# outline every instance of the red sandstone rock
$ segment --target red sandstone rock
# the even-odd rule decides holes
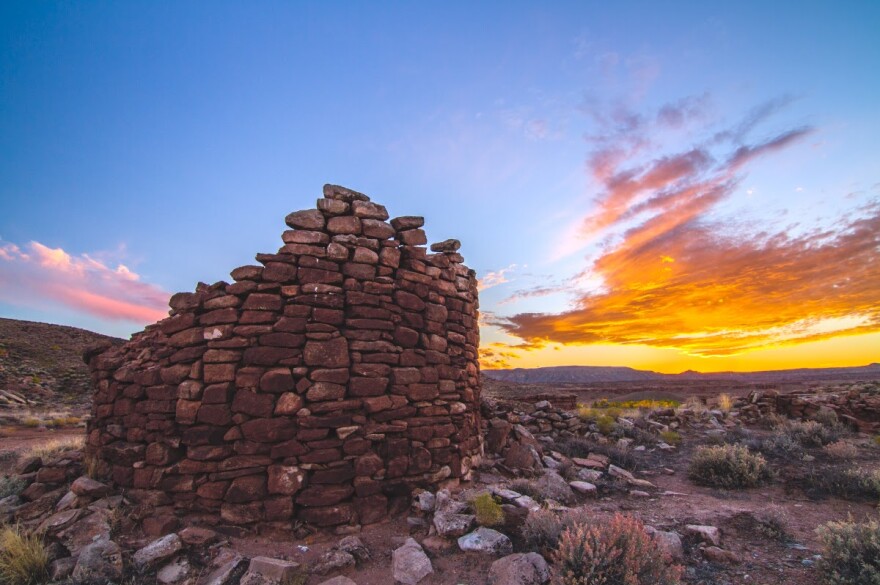
[[[285,219],[285,223],[291,227],[306,230],[319,230],[324,228],[325,224],[325,219],[322,213],[318,210],[304,210],[291,213]]]
[[[341,337],[324,341],[308,341],[305,346],[303,355],[306,366],[320,366],[329,368],[346,367],[349,365],[350,361],[348,353],[348,345],[346,339]]]

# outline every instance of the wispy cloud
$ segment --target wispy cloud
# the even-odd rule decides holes
[[[601,343],[634,344],[673,348],[699,356],[728,355],[772,345],[798,343],[840,335],[880,330],[880,205],[872,203],[858,210],[829,228],[772,233],[764,226],[743,226],[730,219],[712,216],[718,205],[736,192],[751,165],[800,142],[814,131],[810,126],[790,128],[757,140],[748,139],[766,118],[791,103],[791,98],[774,99],[748,112],[743,119],[723,129],[712,128],[705,115],[707,97],[685,99],[647,113],[632,111],[618,103],[592,110],[593,131],[586,136],[594,148],[587,160],[587,172],[600,190],[595,206],[560,245],[563,253],[572,253],[601,238],[601,246],[581,275],[601,280],[603,286],[577,291],[569,310],[558,313],[521,313],[494,321],[504,332],[523,340],[531,348],[542,343],[581,344]],[[678,129],[689,126],[698,128],[697,139],[675,149],[663,145],[663,126]],[[553,293],[545,284],[515,293],[508,301]],[[515,345],[493,348],[496,357],[516,349]]]
[[[480,291],[510,282],[508,275],[519,266],[516,264],[510,264],[509,266],[493,271],[488,272],[480,278],[478,280],[478,288]]]
[[[11,243],[0,244],[0,299],[12,305],[38,307],[62,305],[107,320],[127,320],[139,323],[149,323],[167,316],[167,302],[170,295],[157,286],[141,281],[139,276],[123,264],[117,264],[115,268],[87,254],[75,256],[60,248],[54,248],[32,241],[23,248]]]

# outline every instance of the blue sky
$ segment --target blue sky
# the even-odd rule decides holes
[[[714,324],[712,329],[652,321],[653,330],[620,332],[620,324],[594,315],[557,319],[599,305],[633,282],[603,266],[602,258],[644,263],[649,256],[618,256],[639,227],[679,212],[679,207],[596,218],[612,207],[617,183],[597,171],[596,157],[618,152],[614,175],[643,173],[686,152],[697,152],[693,171],[618,199],[627,209],[686,186],[726,181],[723,197],[652,238],[659,259],[671,238],[711,233],[720,253],[736,241],[754,241],[766,257],[800,251],[788,265],[815,262],[815,247],[840,247],[859,219],[873,219],[880,194],[880,41],[880,4],[866,1],[757,3],[653,2],[493,3],[186,3],[176,2],[4,3],[0,10],[0,266],[0,316],[70,324],[126,337],[151,320],[162,295],[227,278],[229,270],[279,246],[285,213],[312,206],[327,181],[367,192],[394,215],[425,215],[430,241],[458,237],[466,260],[484,280],[483,313],[488,365],[571,363],[719,369],[752,367],[759,352],[792,354],[785,362],[814,361],[816,331],[850,338],[849,360],[867,360],[879,326],[880,291],[874,278],[837,307],[781,283],[767,295],[812,308],[774,322],[765,316]],[[729,334],[755,342],[728,344],[735,352],[674,341]],[[701,266],[679,259],[680,278],[696,286]],[[861,266],[878,255],[869,238],[857,245]],[[725,167],[741,147],[756,153],[741,166]],[[828,282],[855,277],[854,268],[843,267]],[[653,280],[654,291],[681,291]],[[684,326],[673,337],[654,332]],[[540,325],[519,315],[545,315]]]

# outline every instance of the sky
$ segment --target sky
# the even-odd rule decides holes
[[[880,358],[880,2],[832,2],[384,2],[5,2],[0,5],[0,316],[76,326],[124,338],[166,315],[170,294],[229,278],[229,271],[279,247],[286,213],[314,206],[324,183],[341,184],[368,194],[395,215],[424,215],[429,242],[458,237],[467,263],[480,278],[482,361],[485,368],[567,365],[627,366],[664,372],[746,370],[865,365]]]

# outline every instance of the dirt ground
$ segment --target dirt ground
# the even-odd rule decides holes
[[[821,549],[814,528],[830,520],[861,519],[876,514],[876,503],[847,501],[837,498],[811,499],[798,489],[781,480],[760,488],[730,491],[697,486],[687,479],[687,469],[693,450],[702,440],[685,436],[683,445],[674,452],[649,451],[639,457],[638,477],[650,480],[659,489],[650,491],[649,498],[632,495],[623,490],[606,491],[598,498],[583,498],[578,505],[601,518],[620,511],[637,516],[645,523],[664,530],[674,530],[683,535],[686,524],[706,524],[718,526],[722,533],[722,547],[737,554],[742,561],[733,565],[706,562],[695,543],[683,537],[687,566],[682,582],[703,585],[751,584],[772,585],[783,583],[819,585],[820,581],[814,564]],[[387,585],[394,582],[391,573],[391,552],[409,536],[406,511],[402,511],[384,522],[366,527],[357,534],[371,551],[372,560],[356,569],[342,571],[361,585]],[[332,547],[341,537],[330,532],[320,532],[302,539],[277,535],[229,537],[230,545],[244,556],[263,555],[297,561],[306,566]],[[435,572],[421,583],[427,585],[486,585],[490,565],[494,558],[474,553],[461,553],[451,540],[446,551],[429,551]],[[74,440],[84,434],[81,428],[50,430],[8,427],[0,429],[0,472],[6,472],[15,458],[11,453],[23,454],[33,448],[59,441]],[[755,529],[753,518],[769,511],[784,519],[789,538],[785,540],[772,538]],[[462,489],[483,488],[497,484],[502,478],[493,473],[482,472],[472,484],[463,485]],[[306,584],[317,585],[336,573],[322,576],[311,575]],[[877,468],[877,457],[860,462],[869,468]],[[804,465],[800,462],[770,462],[775,465]]]

